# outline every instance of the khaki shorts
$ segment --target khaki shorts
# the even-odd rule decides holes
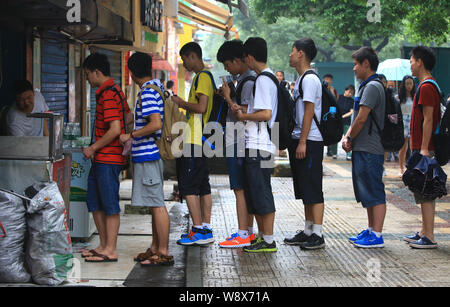
[[[159,160],[140,163],[134,163],[133,168],[132,202],[132,206],[161,207],[165,207],[163,185],[164,181],[163,172],[163,163],[161,159]]]

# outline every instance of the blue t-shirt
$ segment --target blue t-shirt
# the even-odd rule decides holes
[[[164,93],[164,87],[158,79],[154,79],[143,84],[137,98],[135,113],[135,130],[141,129],[147,125],[150,115],[157,113],[159,113],[161,117],[161,121],[163,121],[164,109],[164,103],[162,98],[157,91],[146,87],[148,85],[157,85]],[[132,157],[134,163],[140,163],[158,160],[161,159],[158,148],[155,141],[161,137],[161,130],[150,135],[141,137],[137,137],[133,140],[132,149]],[[139,98],[141,96],[142,106],[140,105]]]

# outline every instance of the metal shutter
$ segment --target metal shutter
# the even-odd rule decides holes
[[[41,91],[50,110],[56,113],[64,114],[65,120],[66,122],[68,119],[68,45],[62,36],[56,32],[46,32],[41,46]]]
[[[121,52],[117,52],[104,49],[98,48],[96,52],[104,54],[107,56],[110,63],[111,72],[111,76],[114,80],[117,85],[121,86],[122,77]],[[91,122],[92,128],[95,122],[96,104],[96,92],[97,88],[92,88],[90,97],[91,101],[90,105],[91,107]]]

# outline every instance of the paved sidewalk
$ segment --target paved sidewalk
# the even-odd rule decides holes
[[[275,219],[275,238],[279,252],[271,254],[248,254],[239,249],[220,249],[218,243],[237,230],[237,224],[234,194],[228,187],[228,176],[211,176],[213,199],[212,223],[216,242],[206,247],[188,247],[188,265],[202,270],[187,270],[187,286],[222,287],[264,286],[273,287],[331,286],[386,286],[390,287],[429,286],[450,286],[450,200],[448,196],[437,201],[436,226],[435,236],[440,246],[437,250],[414,250],[401,240],[403,236],[420,230],[421,223],[420,206],[413,204],[413,197],[397,176],[398,171],[395,163],[386,163],[387,175],[384,179],[386,187],[388,206],[383,235],[385,242],[385,248],[368,250],[355,248],[348,241],[348,237],[357,233],[367,227],[366,211],[355,201],[352,187],[350,162],[330,160],[324,160],[325,175],[324,184],[325,207],[324,230],[326,249],[305,252],[298,247],[283,244],[283,239],[304,227],[304,215],[302,202],[294,200],[291,178],[272,178],[272,185],[277,211]],[[450,167],[446,166],[446,172],[450,171]]]

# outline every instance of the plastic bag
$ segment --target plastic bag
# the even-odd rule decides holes
[[[67,278],[68,272],[72,270],[73,258],[70,234],[65,221],[65,208],[64,201],[56,183],[51,182],[32,186],[26,189],[25,194],[32,199],[27,209],[28,240],[26,246],[26,262],[30,270],[33,281],[42,285],[58,285],[64,282]]]
[[[5,283],[25,283],[30,281],[30,276],[24,266],[24,260],[25,256],[24,249],[25,238],[27,229],[25,216],[26,210],[23,203],[23,200],[18,197],[6,192],[0,191],[0,282]]]

